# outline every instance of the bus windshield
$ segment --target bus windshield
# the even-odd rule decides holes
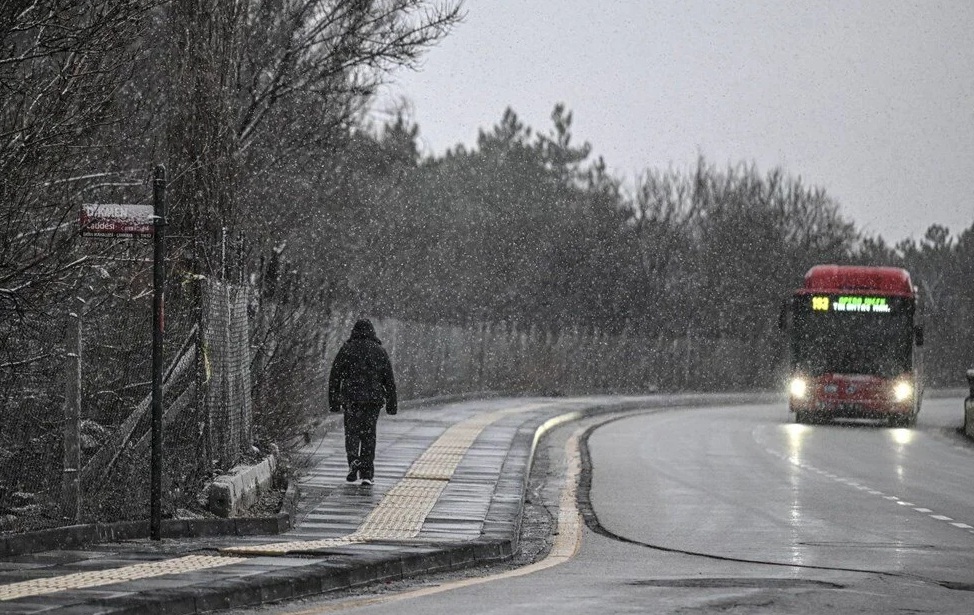
[[[889,378],[895,377],[912,370],[913,318],[912,300],[899,298],[884,299],[885,311],[879,312],[860,310],[812,309],[810,297],[795,297],[792,345],[793,361],[796,369],[811,376],[816,376],[829,373],[874,375]],[[836,298],[831,296],[830,305],[837,305]]]

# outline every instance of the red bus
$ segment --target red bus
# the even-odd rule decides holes
[[[789,408],[798,423],[845,418],[885,419],[893,426],[910,426],[915,423],[923,395],[921,346],[923,342],[922,314],[918,293],[905,269],[890,267],[816,265],[806,273],[803,287],[796,290],[783,307],[781,325],[789,331],[790,348]]]

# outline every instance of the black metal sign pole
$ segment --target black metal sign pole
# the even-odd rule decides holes
[[[150,535],[152,540],[161,540],[161,514],[163,451],[162,445],[163,431],[163,406],[162,393],[164,330],[165,274],[166,186],[166,172],[162,164],[155,167],[153,185],[154,207],[153,322],[152,353],[151,430],[151,471],[150,488],[151,492]]]

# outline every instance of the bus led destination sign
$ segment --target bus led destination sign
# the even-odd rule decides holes
[[[812,311],[819,311],[885,313],[892,312],[887,297],[857,296],[839,296],[835,297],[823,296],[811,296]]]

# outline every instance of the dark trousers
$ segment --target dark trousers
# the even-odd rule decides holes
[[[376,427],[380,412],[383,406],[382,402],[376,403],[369,403],[351,402],[344,405],[344,417],[345,445],[349,468],[359,468],[359,477],[363,479],[372,479],[374,475],[374,466],[376,439]]]

